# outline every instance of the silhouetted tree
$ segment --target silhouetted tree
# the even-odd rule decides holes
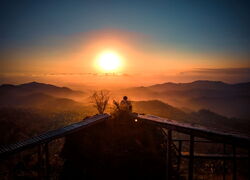
[[[120,110],[120,106],[118,101],[114,100],[113,99],[113,103],[115,107],[115,110]]]
[[[107,106],[110,96],[110,92],[106,90],[102,90],[100,91],[96,91],[91,95],[91,99],[94,104],[94,106],[98,111],[101,114],[103,114]]]

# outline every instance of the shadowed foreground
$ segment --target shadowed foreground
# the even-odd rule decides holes
[[[107,121],[77,132],[66,137],[65,145],[62,152],[62,156],[65,160],[64,168],[61,175],[61,179],[73,179],[77,178],[92,179],[147,179],[164,179],[166,171],[164,145],[164,138],[160,131],[156,127],[145,124],[141,122],[136,122],[126,114],[120,114],[120,115]]]

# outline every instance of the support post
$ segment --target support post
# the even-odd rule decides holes
[[[39,145],[37,146],[38,150],[38,179],[42,180],[43,178],[42,179],[43,171],[43,156],[42,152],[43,154],[42,149],[42,145]]]
[[[179,173],[181,161],[181,157],[182,153],[181,155],[182,151],[182,141],[180,141],[182,140],[178,141],[178,153],[177,166],[177,170]]]
[[[248,167],[250,167],[250,149],[248,149]],[[250,171],[248,171],[248,179],[250,179]]]
[[[46,179],[49,180],[50,170],[49,154],[48,144],[47,142],[45,145],[45,163],[46,169],[45,167],[46,175]]]
[[[182,152],[182,141],[178,141],[178,154],[177,165],[178,179],[180,179],[181,178],[180,173],[181,160]]]
[[[248,149],[248,167],[250,167],[250,149]],[[250,179],[250,171],[248,171],[248,179]]]
[[[223,159],[223,180],[226,180],[226,161],[227,160]],[[223,144],[223,153],[225,156],[226,152],[226,144]]]
[[[167,141],[167,180],[171,180],[172,176],[172,165],[171,161],[172,163],[171,156],[171,151],[172,135],[172,130],[168,130]]]
[[[193,171],[194,155],[194,136],[192,135],[190,135],[190,139],[189,154],[189,163],[188,176],[188,180],[192,180],[193,178]]]
[[[231,179],[236,180],[237,178],[237,167],[236,154],[236,148],[234,144],[233,147],[233,178]]]

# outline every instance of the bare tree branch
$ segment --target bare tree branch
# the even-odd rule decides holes
[[[102,90],[100,91],[95,91],[91,96],[91,98],[94,104],[94,106],[98,111],[101,114],[103,114],[107,106],[110,96],[110,92],[106,90]]]

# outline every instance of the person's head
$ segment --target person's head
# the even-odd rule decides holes
[[[125,96],[124,95],[123,100],[127,100],[128,98],[129,97]]]

